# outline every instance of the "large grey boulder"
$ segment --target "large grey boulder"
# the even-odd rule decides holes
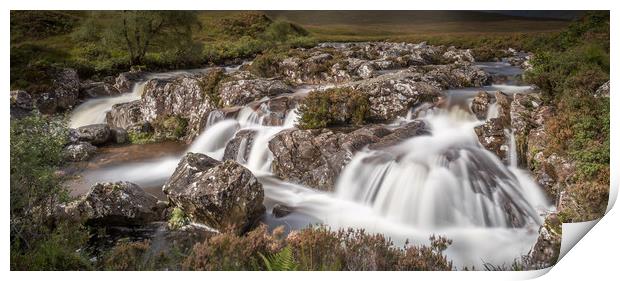
[[[251,228],[264,213],[266,209],[263,205],[264,192],[262,186],[248,169],[233,161],[220,162],[203,154],[187,153],[178,165],[175,171],[163,187],[164,193],[168,196],[171,205],[181,208],[193,220],[204,224],[221,231],[231,229],[239,233],[244,232]]]
[[[66,161],[75,162],[85,161],[91,158],[96,152],[97,148],[91,144],[87,142],[77,142],[79,143],[70,144],[66,146],[63,150],[63,156]]]
[[[474,129],[482,146],[493,153],[499,157],[502,161],[507,162],[509,155],[508,136],[506,133],[505,129],[507,129],[503,124],[501,118],[492,118],[483,124],[476,127]]]
[[[142,225],[153,221],[162,220],[163,210],[164,206],[158,203],[157,198],[147,193],[140,187],[134,183],[121,181],[117,182],[98,183],[92,186],[88,192],[79,199],[65,206],[61,206],[61,213],[66,216],[72,219],[82,221],[89,225],[114,226],[127,226]]]
[[[120,91],[112,84],[101,81],[97,82],[90,81],[82,83],[80,88],[81,96],[85,98],[89,98],[104,97],[114,96],[120,94]]]
[[[485,120],[492,100],[490,95],[487,92],[481,91],[473,98],[472,102],[471,107],[470,107],[473,114],[480,120]]]
[[[430,83],[421,80],[421,76],[418,73],[410,71],[398,71],[400,72],[386,74],[373,78],[349,83],[344,85],[344,87],[351,87],[367,95],[369,100],[369,119],[377,121],[389,121],[399,116],[404,116],[409,109],[424,102],[431,102],[438,98],[440,94],[440,88]]]
[[[52,84],[50,89],[37,95],[36,105],[40,112],[47,114],[53,114],[59,111],[70,109],[78,102],[80,85],[80,81],[76,71],[74,69],[66,68],[58,71],[53,75]]]
[[[114,86],[118,91],[122,93],[129,92],[131,91],[135,84],[137,82],[143,79],[145,75],[145,73],[137,71],[131,71],[129,72],[125,72],[121,73],[116,77]]]
[[[76,129],[77,131],[79,141],[88,142],[94,145],[101,145],[106,143],[111,139],[111,134],[110,127],[106,124],[94,124],[80,127]]]
[[[237,74],[232,77],[232,81],[227,81],[220,84],[218,93],[221,100],[221,106],[226,107],[237,106],[241,106],[265,97],[271,97],[285,93],[292,92],[292,88],[281,80],[260,78],[247,74]]]
[[[141,102],[142,101],[138,100],[130,102],[117,104],[113,105],[111,110],[106,113],[106,123],[112,127],[115,127],[127,129],[134,126],[144,123],[141,107]]]
[[[409,138],[426,133],[423,122],[415,121],[394,130],[390,130],[382,126],[374,125],[351,131],[332,129],[319,129],[307,130],[293,129],[285,130],[275,135],[269,142],[269,147],[273,155],[272,170],[275,175],[282,179],[321,190],[333,190],[336,181],[342,170],[350,161],[354,153],[368,146],[372,149],[379,149],[395,145]]]

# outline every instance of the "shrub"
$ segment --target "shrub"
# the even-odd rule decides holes
[[[249,71],[258,76],[263,77],[272,77],[276,76],[280,74],[279,63],[284,59],[283,55],[277,52],[267,52],[257,56],[255,59],[254,59],[249,67]]]
[[[22,41],[29,39],[38,39],[70,32],[77,23],[78,22],[78,18],[70,12],[64,11],[35,11],[17,10],[10,12],[10,22],[11,42]]]
[[[312,227],[290,233],[286,238],[282,237],[283,228],[276,228],[271,235],[263,225],[242,236],[229,232],[218,234],[195,246],[193,251],[183,264],[183,269],[196,270],[453,270],[452,263],[442,254],[452,242],[442,237],[431,237],[431,246],[414,246],[394,247],[392,241],[379,234],[368,234],[363,230],[345,230],[333,231],[324,226]]]
[[[112,248],[109,252],[105,254],[103,265],[103,268],[107,270],[116,270],[114,271],[123,270],[149,270],[147,255],[150,245],[150,241],[139,241],[137,242],[122,242]]]
[[[200,85],[203,91],[209,98],[212,103],[218,106],[221,106],[221,99],[218,92],[218,87],[225,75],[223,70],[218,68],[210,72],[200,80]]]
[[[299,127],[303,129],[309,129],[322,128],[337,125],[346,125],[350,124],[359,125],[363,124],[367,120],[369,112],[369,101],[367,96],[356,90],[349,88],[332,88],[324,91],[315,91],[310,93],[301,103],[299,109],[300,114]]]
[[[172,211],[170,217],[168,221],[168,227],[173,230],[179,229],[180,228],[190,223],[190,221],[189,217],[185,214],[183,210],[177,207],[175,207]]]
[[[308,36],[310,33],[300,26],[295,24],[283,21],[276,21],[269,25],[264,32],[263,36],[265,40],[283,43],[288,41],[294,38]]]
[[[62,151],[67,139],[67,129],[65,125],[65,120],[58,118],[51,118],[36,114],[22,119],[12,119],[10,131],[10,219],[11,268],[15,270],[74,270],[89,269],[90,265],[80,250],[88,237],[81,225],[77,224],[67,224],[62,221],[52,220],[50,216],[56,205],[65,202],[69,199],[68,189],[61,184],[61,178],[56,174],[56,170],[62,163]]]
[[[239,237],[231,230],[209,238],[204,242],[194,246],[193,251],[183,263],[183,268],[190,270],[265,270],[264,264],[261,261],[260,254],[265,255],[270,255],[274,254],[280,250],[281,245],[277,235],[270,235],[267,231],[267,227],[263,225]]]
[[[88,233],[82,226],[77,225],[62,224],[52,230],[48,229],[40,234],[42,234],[41,238],[34,241],[30,240],[28,245],[20,245],[20,242],[12,240],[11,249],[11,270],[26,270],[30,271],[49,270],[93,270],[92,264],[89,261],[84,252],[84,246],[88,239]]]

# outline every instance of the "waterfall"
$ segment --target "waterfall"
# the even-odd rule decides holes
[[[69,125],[70,128],[76,128],[87,125],[105,123],[106,113],[112,109],[112,106],[116,104],[125,103],[140,99],[144,89],[145,82],[138,82],[133,87],[133,91],[116,96],[111,97],[93,98],[81,104],[73,110],[70,118]]]
[[[521,195],[525,192],[537,191],[537,186],[524,187],[515,175],[502,164],[500,160],[481,146],[473,132],[473,127],[480,123],[472,119],[460,109],[454,109],[449,112],[442,110],[436,110],[423,119],[431,129],[431,135],[415,137],[385,151],[364,151],[355,155],[351,162],[342,173],[337,184],[337,197],[368,205],[377,213],[390,219],[416,227],[434,229],[457,226],[466,227],[520,227],[529,223],[540,223],[540,218],[534,207],[538,202],[531,203]]]

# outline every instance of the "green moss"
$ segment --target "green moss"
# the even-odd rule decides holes
[[[128,132],[129,141],[133,144],[146,144],[156,142],[156,141],[153,137],[153,133],[139,132]]]
[[[311,92],[301,103],[299,109],[300,114],[299,127],[303,129],[311,129],[322,128],[337,125],[360,125],[367,121],[369,113],[369,101],[367,96],[360,92],[350,88],[334,88],[323,91],[319,91]]]

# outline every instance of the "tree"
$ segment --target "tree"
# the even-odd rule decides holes
[[[120,16],[120,19],[114,24],[110,26],[110,30],[107,34],[111,37],[109,41],[118,45],[123,49],[128,52],[131,65],[139,65],[143,63],[147,53],[155,49],[169,49],[174,47],[191,45],[193,43],[192,34],[193,29],[201,27],[196,12],[186,11],[123,11]]]

